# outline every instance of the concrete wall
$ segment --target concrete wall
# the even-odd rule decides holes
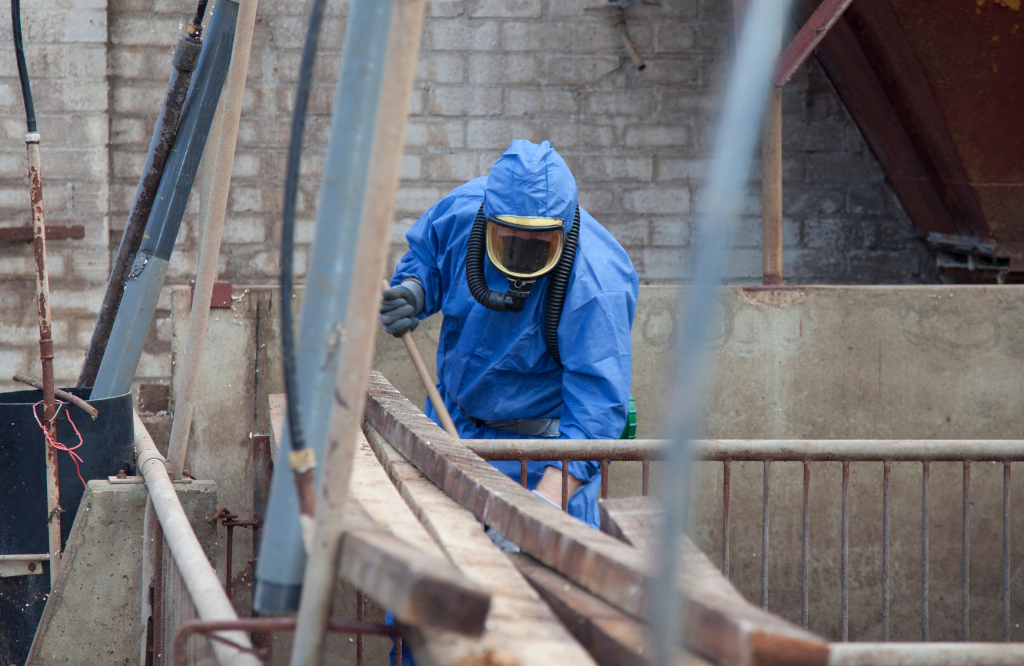
[[[1019,439],[1024,423],[1016,388],[1024,349],[1024,287],[920,287],[805,287],[770,291],[735,287],[722,290],[720,324],[714,338],[713,380],[707,391],[705,435],[714,438],[924,438]],[[235,307],[212,318],[188,459],[200,474],[216,479],[231,508],[251,506],[251,474],[247,457],[251,429],[266,427],[265,393],[281,392],[275,290],[235,288]],[[882,463],[855,463],[851,465],[850,638],[856,640],[880,640]],[[933,463],[931,474],[931,635],[934,640],[960,640],[961,468],[955,463]],[[972,636],[976,641],[1001,639],[1001,466],[983,462],[973,466],[971,505]],[[678,327],[679,287],[642,287],[633,333],[634,365],[632,390],[639,413],[639,437],[659,437],[667,372]],[[895,462],[892,473],[892,639],[913,640],[920,637],[921,465]],[[839,595],[841,464],[825,463],[811,465],[811,629],[836,639],[839,633]],[[797,622],[800,618],[800,543],[802,467],[798,462],[772,465],[770,608]],[[733,463],[731,574],[734,582],[752,601],[760,598],[762,464]],[[695,473],[694,537],[715,562],[721,559],[721,464],[699,464]],[[374,366],[417,404],[425,404],[425,394],[400,342],[380,332]],[[610,475],[612,495],[640,493],[640,464],[614,463]],[[441,320],[434,316],[413,333],[433,370]],[[187,288],[175,297],[175,349],[180,359],[187,327]],[[1024,565],[1013,559],[1011,571],[1015,618],[1024,612]],[[1024,531],[1014,517],[1012,552],[1024,552]],[[1024,484],[1015,476],[1011,492],[1020,498]],[[260,312],[258,343],[253,313]],[[235,542],[245,549],[245,532]],[[1014,641],[1024,638],[1015,626]]]
[[[646,284],[674,284],[688,280],[690,251],[725,65],[731,55],[732,25],[729,4],[713,0],[664,0],[660,3],[634,3],[625,11],[630,33],[649,66],[641,73],[631,66],[611,21],[598,0],[430,0],[397,202],[391,261],[404,251],[403,232],[433,201],[467,179],[484,174],[512,138],[549,139],[565,157],[579,180],[582,204],[607,226],[626,248]],[[108,252],[117,248],[169,72],[172,47],[195,5],[178,0],[29,0],[23,4],[28,59],[41,123],[47,218],[51,224],[84,223],[86,239],[49,244],[58,379],[67,385],[76,378],[109,269]],[[911,283],[935,281],[932,262],[826,77],[813,59],[784,89],[785,268],[791,281],[807,283]],[[276,281],[282,178],[294,90],[308,3],[262,0],[259,9],[224,236],[220,277],[238,283],[270,283]],[[328,2],[307,128],[298,213],[297,265],[300,280],[312,230],[348,2]],[[0,389],[15,370],[37,374],[30,248],[20,245],[0,247]],[[22,110],[11,49],[2,50],[0,65],[0,225],[21,225],[28,221]],[[758,171],[755,167],[728,275],[730,283],[753,283],[760,276]],[[136,377],[138,383],[166,385],[170,378],[170,289],[166,289]],[[194,276],[198,250],[198,198],[189,207],[170,268],[169,283],[182,284]],[[9,35],[8,17],[1,15],[0,30]]]

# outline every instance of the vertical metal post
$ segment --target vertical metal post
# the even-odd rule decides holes
[[[808,462],[803,462],[802,535],[801,564],[801,625],[805,630],[808,626],[808,596],[809,550],[809,498],[810,476],[810,467]]]
[[[650,461],[645,459],[642,463],[642,496],[649,496],[650,466]]]
[[[528,460],[520,460],[520,483],[523,488],[528,488]]]
[[[921,626],[922,642],[929,642],[929,493],[930,463],[924,461],[922,469],[922,597]]]
[[[962,546],[962,640],[967,643],[970,639],[970,585],[969,578],[970,558],[969,541],[970,519],[969,514],[970,492],[970,475],[971,465],[970,461],[963,461],[963,523]]]
[[[763,284],[767,286],[783,285],[782,184],[782,88],[773,85],[769,95],[764,122],[762,152],[762,234]]]
[[[608,480],[609,463],[608,459],[600,461],[601,473],[601,499],[608,499],[608,490],[609,478]]]
[[[153,533],[154,573],[154,602],[151,610],[153,619],[153,666],[160,666],[164,663],[163,654],[164,639],[163,632],[164,610],[164,538],[162,526],[157,518],[154,522],[155,528]]]
[[[569,485],[568,480],[568,460],[561,460],[561,506],[562,510],[567,512],[569,499],[568,488]]]
[[[356,590],[356,618],[357,622],[363,622],[365,618],[365,597],[361,590]],[[364,666],[364,638],[362,632],[356,634],[356,666]]]
[[[890,600],[889,592],[890,536],[890,491],[891,461],[883,461],[883,551],[882,574],[882,640],[886,643],[889,639],[889,622]]]
[[[849,461],[842,461],[842,501],[841,538],[841,642],[848,642],[848,580],[849,546],[848,540],[849,532],[849,493],[850,465]]]
[[[28,164],[29,190],[33,231],[33,248],[36,272],[36,287],[39,343],[43,390],[43,422],[51,439],[56,436],[53,364],[53,348],[46,253],[46,239],[41,171],[40,146],[40,135],[33,131],[25,135]],[[61,511],[59,493],[59,479],[57,450],[49,444],[49,438],[44,437],[46,472],[48,536],[49,542],[49,562],[51,586],[55,585],[61,559]]]
[[[765,460],[763,464],[763,504],[762,527],[761,585],[761,607],[767,610],[769,589],[768,577],[769,557],[769,518],[770,496],[770,460]]]
[[[1011,462],[1004,462],[1003,467],[1004,476],[1003,503],[1003,620],[1003,642],[1010,642],[1010,496]]]
[[[723,574],[728,580],[730,567],[730,512],[731,478],[731,461],[727,460],[723,462],[723,537],[722,570]]]

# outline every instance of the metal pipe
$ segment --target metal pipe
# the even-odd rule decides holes
[[[613,8],[613,21],[624,47],[637,70],[642,72],[646,66],[636,49],[634,44],[629,35],[626,26],[623,7],[617,6]]]
[[[1010,497],[1011,463],[1006,461],[1003,466],[1004,470],[1003,509],[1003,617],[1003,642],[1010,642]]]
[[[962,640],[967,643],[970,639],[970,584],[969,580],[970,560],[969,540],[970,522],[969,510],[970,498],[970,476],[971,466],[970,461],[964,461],[963,466],[963,488],[962,551]]]
[[[763,468],[762,545],[761,568],[761,608],[768,610],[768,597],[769,591],[768,572],[770,551],[769,550],[769,521],[770,499],[770,469],[771,461],[764,461]]]
[[[39,133],[30,132],[25,135],[28,163],[29,190],[33,231],[33,245],[36,273],[36,289],[43,399],[44,404],[43,421],[49,433],[49,438],[45,438],[46,458],[47,513],[51,586],[55,586],[61,559],[61,512],[59,492],[59,472],[57,451],[49,442],[56,434],[56,408],[53,371],[53,348],[45,236],[45,227],[39,143],[40,137]]]
[[[649,496],[650,467],[650,460],[644,459],[642,462],[642,496]]]
[[[849,493],[850,465],[849,461],[844,461],[842,468],[842,506],[841,529],[841,639],[844,643],[848,641],[849,618],[848,613],[849,592],[848,588],[849,558]]]
[[[360,253],[358,221],[362,218],[373,146],[388,21],[391,9],[390,1],[373,8],[361,2],[353,5],[346,23],[341,72],[335,95],[327,154],[316,219],[315,241],[311,246],[296,349],[296,376],[304,379],[297,386],[298,400],[289,399],[289,413],[300,413],[305,455],[323,461],[335,391],[335,376],[343,350],[353,333],[344,324],[355,275],[353,267]],[[295,521],[302,509],[292,465],[275,465],[254,592],[254,609],[265,614],[297,610],[306,564],[300,521]],[[368,287],[378,304],[380,269],[371,276]],[[292,451],[291,427],[284,429],[281,450]],[[321,468],[311,464],[308,471],[318,480]]]
[[[804,461],[803,466],[802,542],[801,555],[801,627],[807,630],[809,617],[809,586],[808,582],[809,576],[809,503],[810,467],[808,463]]]
[[[883,465],[883,547],[882,570],[882,641],[886,643],[889,639],[890,589],[889,581],[890,549],[890,490],[891,464],[888,460]]]
[[[347,24],[338,92],[373,94],[364,123],[333,125],[329,150],[343,146],[345,135],[369,133],[372,139],[364,189],[353,193],[362,200],[352,217],[341,215],[338,226],[358,227],[358,250],[350,275],[338,285],[349,293],[344,322],[345,337],[339,341],[341,357],[335,377],[322,478],[316,504],[316,534],[306,567],[291,662],[292,666],[314,666],[320,662],[325,629],[329,621],[350,476],[365,405],[367,383],[378,327],[379,277],[385,270],[409,109],[422,30],[426,0],[398,2],[358,0],[352,5]],[[351,168],[359,168],[357,154],[350,161]],[[320,206],[330,205],[330,190]]]
[[[238,619],[231,602],[227,598],[218,577],[194,533],[167,472],[166,461],[158,451],[137,413],[133,413],[136,438],[134,444],[137,456],[137,467],[143,476],[161,528],[160,532],[168,547],[198,615],[203,620],[234,621]],[[241,648],[236,648],[217,643],[212,647],[219,664],[241,666],[259,666],[260,660],[245,651],[252,648],[248,635],[237,630],[228,637]],[[161,575],[162,565],[158,559],[157,576]],[[162,548],[157,548],[158,557],[162,560]],[[162,599],[162,583],[157,590]],[[154,612],[159,612],[160,602]]]
[[[778,286],[783,284],[783,253],[782,174],[782,89],[774,85],[769,93],[763,128],[762,151],[762,244],[763,284],[767,286]]]
[[[922,642],[929,642],[929,607],[930,603],[929,596],[929,492],[930,466],[929,462],[924,462],[922,468],[922,601],[921,624]]]
[[[186,341],[183,365],[174,405],[174,413],[167,454],[172,478],[180,478],[184,468],[189,434],[198,386],[200,365],[205,341],[214,283],[217,277],[221,238],[224,223],[247,74],[258,0],[240,0],[228,73],[224,89],[221,113],[221,126],[215,151],[211,205],[204,229]]]
[[[216,4],[181,114],[179,128],[165,165],[138,251],[126,280],[120,306],[93,384],[92,399],[120,396],[129,391],[154,317],[158,298],[168,269],[171,255],[192,189],[201,156],[207,139],[229,66],[236,18],[239,7],[235,0],[225,0]]]
[[[125,280],[141,241],[143,233],[170,150],[176,135],[183,105],[202,46],[201,33],[202,13],[198,12],[185,33],[181,35],[172,58],[172,69],[132,204],[116,255],[112,262],[110,275],[106,291],[77,383],[77,387],[91,387],[95,379],[123,296]],[[205,8],[206,0],[200,0],[200,4]]]
[[[815,10],[805,24],[794,37],[779,58],[773,77],[773,83],[780,87],[786,84],[796,71],[816,48],[831,28],[839,19],[853,0],[824,0]]]
[[[568,487],[568,460],[561,460],[561,507],[563,511],[568,511],[568,502],[569,498]]]
[[[609,467],[609,460],[600,460],[601,486],[600,493],[601,499],[608,499],[608,487],[609,481],[608,477]]]
[[[93,421],[98,417],[99,413],[97,409],[79,397],[60,389],[52,388],[55,397],[73,404],[89,414]],[[44,390],[44,386],[43,382],[19,373],[15,373],[12,378],[14,381],[28,385],[38,389]]]
[[[709,339],[716,312],[716,291],[727,259],[730,234],[740,213],[739,204],[743,197],[770,84],[771,69],[779,47],[789,4],[788,0],[753,0],[738,46],[736,60],[731,71],[702,199],[704,212],[699,217],[699,239],[693,251],[693,284],[681,306],[684,335],[678,335],[672,386],[665,403],[671,406],[665,430],[673,435],[668,459],[663,471],[668,482],[661,484],[661,500],[666,509],[660,543],[653,558],[657,582],[652,598],[654,663],[671,664],[679,643],[681,609],[675,586],[678,561],[677,544],[689,516],[690,444],[700,430],[706,393],[705,388],[710,360]]]
[[[725,578],[729,579],[730,563],[730,517],[731,483],[731,468],[730,461],[726,460],[723,464],[723,534],[722,557],[722,571]]]
[[[702,461],[731,461],[850,462],[905,462],[1024,461],[1024,440],[758,440],[692,440],[692,459]],[[461,442],[484,460],[597,460],[604,459],[620,461],[663,460],[668,456],[669,440],[649,439],[625,440],[511,439],[467,440]]]
[[[216,647],[217,641],[226,639],[234,642],[233,635],[243,632],[261,632],[294,631],[298,620],[294,617],[269,617],[267,618],[248,618],[231,621],[220,621],[194,620],[183,623],[179,628],[174,640],[175,666],[187,666],[187,661],[185,648],[189,637],[195,634],[207,635],[211,640],[211,644]],[[354,633],[360,637],[367,634],[400,637],[398,627],[338,620],[331,620],[326,630],[337,633]],[[212,632],[228,632],[233,634],[228,637],[222,637]],[[255,659],[255,650],[250,648]]]
[[[830,644],[828,666],[1017,666],[1024,662],[1024,644],[1002,645],[987,643],[931,643],[924,645],[917,643],[874,643],[858,642],[845,644],[835,643]]]

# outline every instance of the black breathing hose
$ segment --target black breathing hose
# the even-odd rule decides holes
[[[552,272],[547,291],[547,300],[545,306],[545,317],[544,332],[547,349],[556,362],[561,365],[560,354],[558,343],[558,328],[577,248],[580,225],[580,213],[577,205],[574,215],[573,227],[567,235],[561,256]]]
[[[473,296],[480,304],[489,309],[497,311],[521,311],[526,303],[521,299],[516,299],[507,294],[489,289],[483,272],[486,241],[485,237],[486,225],[482,204],[478,211],[471,229],[467,244],[466,257],[466,274],[467,284]]]
[[[489,289],[483,271],[486,246],[486,220],[482,204],[477,213],[467,242],[466,259],[466,280],[473,297],[483,306],[496,311],[521,311],[525,304],[524,299],[514,298],[508,294]],[[566,237],[561,256],[552,272],[547,291],[544,331],[546,346],[555,361],[561,365],[557,334],[563,306],[577,248],[580,225],[580,215],[578,205],[574,214],[573,225]]]
[[[37,126],[32,95],[24,52],[20,12],[20,0],[11,0],[11,7],[13,38],[15,48],[17,65],[26,115],[27,133],[37,133]]]
[[[292,314],[292,290],[295,213],[305,120],[319,37],[326,1],[322,0],[313,0],[301,62],[294,108],[287,164],[282,222],[282,235],[280,264],[281,276],[281,331],[285,389],[287,397],[287,413],[292,450],[298,451],[306,448],[302,427],[297,380],[295,352],[295,333]]]

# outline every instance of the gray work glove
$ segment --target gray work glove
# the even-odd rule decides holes
[[[425,300],[422,286],[415,280],[406,280],[399,285],[385,290],[381,302],[379,318],[386,332],[396,337],[401,337],[405,332],[414,330],[418,325],[419,321],[415,316],[423,309]]]

